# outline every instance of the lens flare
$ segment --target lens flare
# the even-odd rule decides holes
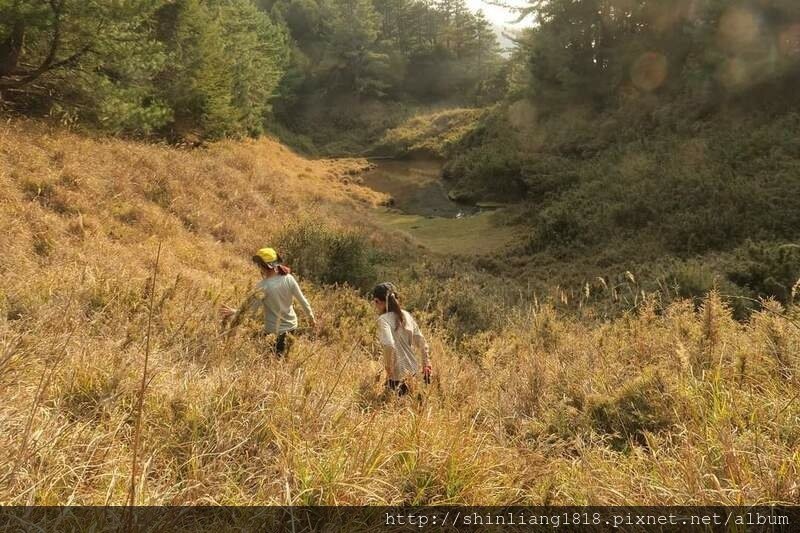
[[[718,32],[719,45],[730,50],[740,50],[754,43],[759,37],[761,30],[761,26],[760,21],[756,14],[746,9],[740,8],[731,8],[723,14],[720,20]]]
[[[800,24],[795,24],[785,29],[779,34],[778,45],[781,53],[786,56],[795,57],[800,56]]]
[[[667,78],[668,70],[668,63],[666,57],[662,54],[655,52],[647,52],[639,57],[631,68],[631,79],[633,83],[638,89],[649,92],[653,91],[661,87]]]
[[[745,85],[749,78],[748,67],[743,61],[737,58],[730,58],[722,64],[718,73],[718,78],[722,84],[731,89]]]

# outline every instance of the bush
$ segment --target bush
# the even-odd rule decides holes
[[[458,154],[447,162],[443,169],[443,177],[454,182],[460,190],[474,191],[472,196],[480,196],[486,199],[496,198],[501,200],[518,199],[526,193],[526,183],[523,177],[523,167],[526,155],[520,149],[516,132],[503,113],[489,113],[483,117],[450,153]]]
[[[800,246],[792,244],[750,243],[739,252],[736,264],[731,267],[727,274],[730,280],[740,286],[746,287],[755,292],[758,296],[766,298],[773,297],[785,304],[792,303],[794,297],[793,290],[800,279]]]
[[[538,220],[533,229],[528,244],[528,251],[535,252],[550,248],[568,245],[577,242],[585,230],[576,215],[575,211],[565,205],[557,204],[551,208],[544,210],[536,216]]]
[[[441,296],[440,302],[444,311],[444,317],[448,327],[453,333],[456,338],[474,334],[490,329],[494,326],[495,318],[495,311],[486,295],[480,292],[468,291],[454,287],[449,287]]]
[[[320,283],[327,284],[346,284],[367,291],[376,278],[376,266],[379,256],[371,246],[366,236],[358,231],[340,230],[316,223],[301,222],[287,228],[277,237],[279,248],[286,261],[304,275]]]
[[[623,387],[613,396],[605,398],[590,398],[588,411],[593,428],[598,432],[612,436],[612,443],[616,449],[624,449],[630,441],[646,446],[646,433],[662,431],[669,428],[675,421],[669,389],[665,380],[658,371],[647,370],[639,377]]]
[[[710,205],[700,206],[690,212],[683,212],[672,214],[669,222],[664,223],[662,229],[668,247],[676,253],[685,255],[725,249],[739,240],[746,230],[740,216],[732,211],[724,212]]]

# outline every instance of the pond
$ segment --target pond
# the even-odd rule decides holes
[[[446,185],[440,178],[441,162],[428,160],[389,160],[376,162],[377,167],[363,175],[363,185],[389,195],[394,199],[393,206],[377,212],[377,222],[387,228],[401,231],[431,251],[449,255],[479,255],[494,254],[509,245],[515,237],[514,229],[499,222],[498,215],[503,209],[483,209],[454,202],[448,198]]]
[[[378,166],[363,175],[364,184],[368,187],[391,196],[394,201],[393,207],[404,214],[449,218],[458,218],[477,213],[479,208],[456,203],[449,199],[446,188],[440,177],[442,166],[441,162],[430,160],[388,160],[378,162]]]

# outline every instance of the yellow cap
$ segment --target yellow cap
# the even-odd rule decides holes
[[[265,263],[270,264],[278,261],[279,258],[277,252],[272,248],[267,247],[259,250],[256,255],[260,257]]]

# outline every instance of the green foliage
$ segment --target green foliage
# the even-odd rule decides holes
[[[323,10],[329,23],[330,33],[329,40],[318,67],[322,72],[322,76],[334,90],[350,92],[360,95],[383,96],[389,85],[386,80],[391,74],[389,55],[375,46],[378,37],[378,18],[371,0],[343,0],[323,4]]]
[[[699,3],[686,0],[608,2],[604,0],[531,0],[528,12],[537,23],[530,31],[522,58],[532,80],[523,91],[541,102],[547,102],[553,112],[579,102],[599,110],[645,94],[690,94],[708,101],[735,96],[790,72],[797,61],[795,25],[800,14],[796,6],[781,0],[722,0]]]
[[[166,61],[163,51],[149,33],[148,24],[153,13],[163,4],[163,0],[126,0],[112,3],[99,1],[59,0],[40,2],[28,0],[1,0],[0,5],[0,100],[7,99],[15,106],[52,112],[65,120],[91,120],[114,132],[150,132],[162,125],[170,112],[157,97],[150,81]]]
[[[785,244],[749,243],[738,254],[738,260],[728,272],[728,276],[731,281],[741,286],[746,287],[762,297],[773,297],[785,304],[794,302],[800,281],[800,246],[793,244]]]
[[[531,227],[527,253],[572,257],[624,245],[635,254],[627,259],[641,263],[667,256],[691,257],[734,250],[747,239],[792,241],[799,234],[800,184],[797,179],[800,124],[792,106],[797,103],[796,74],[800,58],[797,36],[800,11],[794,4],[780,1],[733,0],[693,3],[677,0],[654,3],[645,1],[556,0],[531,2],[527,13],[536,19],[509,66],[510,91],[504,104],[496,106],[455,150],[444,171],[461,197],[526,196],[526,221]],[[755,274],[736,277],[743,284],[764,287]],[[786,279],[767,292],[786,295]]]
[[[553,247],[571,246],[586,232],[586,228],[582,227],[577,213],[566,205],[556,204],[540,212],[537,216],[535,225],[528,244],[529,250],[533,252]]]
[[[223,46],[222,29],[211,12],[197,0],[183,0],[168,6],[160,13],[163,39],[176,61],[163,75],[169,80],[166,89],[166,95],[176,113],[173,128],[180,137],[190,133],[192,128],[199,128],[198,133],[205,132],[212,137],[220,137],[234,132],[235,118],[232,102],[232,80],[227,73],[227,61]]]
[[[222,31],[225,42],[225,52],[228,59],[233,81],[232,96],[232,104],[237,114],[239,127],[250,135],[257,135],[263,132],[265,118],[271,109],[270,102],[275,93],[284,71],[285,64],[288,59],[287,38],[284,30],[270,20],[268,16],[258,10],[252,2],[239,0],[221,4]]]
[[[473,201],[478,197],[503,199],[516,198],[527,189],[521,173],[524,160],[521,156],[519,144],[512,133],[513,127],[504,119],[502,112],[495,110],[482,118],[463,139],[460,145],[449,149],[453,156],[446,164],[443,170],[443,177],[456,184],[457,196]]]
[[[341,150],[358,151],[379,139],[383,132],[409,115],[396,113],[391,103],[429,104],[443,100],[465,104],[481,103],[501,95],[502,80],[498,76],[502,63],[493,29],[485,18],[468,10],[464,1],[423,2],[412,0],[278,0],[261,4],[286,25],[294,42],[288,74],[281,86],[281,95],[275,106],[275,115],[295,131],[309,135],[322,146],[346,132],[371,130],[362,137],[340,145]],[[385,114],[381,128],[374,128],[375,115]]]
[[[467,279],[456,279],[445,287],[437,297],[437,304],[443,312],[443,317],[450,331],[456,339],[471,335],[491,329],[496,323],[499,311],[490,299],[486,298],[486,292],[463,289],[475,280]]]
[[[216,138],[234,135],[261,133],[269,98],[276,88],[280,78],[285,46],[283,34],[270,20],[249,1],[237,0],[201,3],[197,0],[182,0],[164,7],[159,14],[160,35],[175,61],[160,76],[169,82],[165,85],[165,94],[176,114],[171,127],[173,134],[183,138],[191,133],[195,136]]]
[[[277,239],[280,250],[286,261],[304,275],[320,283],[327,284],[346,284],[367,291],[375,281],[377,257],[365,236],[361,232],[337,230],[314,222],[303,221],[286,228]]]
[[[720,281],[715,272],[711,269],[701,264],[693,263],[683,263],[674,268],[669,277],[669,285],[675,292],[678,297],[692,299],[695,303],[699,302],[713,290],[717,289]]]
[[[127,0],[115,2],[64,0],[37,3],[30,0],[1,0],[0,5],[0,100],[26,111],[48,113],[68,122],[88,122],[116,134],[151,135],[167,132],[178,139],[188,134],[199,139],[260,132],[269,108],[269,101],[281,77],[286,54],[285,34],[249,0],[216,0],[208,3],[195,0]]]
[[[702,261],[693,260],[681,262],[674,266],[667,275],[661,288],[663,298],[668,301],[674,298],[679,299],[690,299],[698,309],[702,302],[712,291],[716,291],[731,311],[734,318],[738,320],[746,320],[758,306],[750,300],[752,292],[740,283],[736,284],[727,277],[720,267],[715,267]]]
[[[796,114],[783,112],[765,120],[763,112],[742,111],[699,119],[688,115],[689,104],[656,102],[606,111],[590,120],[574,119],[570,114],[535,121],[531,133],[514,126],[500,109],[493,111],[461,146],[446,167],[453,186],[473,198],[487,197],[522,180],[525,193],[518,220],[529,227],[527,245],[513,253],[527,255],[526,262],[567,261],[588,280],[607,273],[608,266],[620,271],[674,257],[684,259],[707,257],[714,278],[730,286],[719,287],[732,294],[774,296],[784,301],[794,282],[788,272],[781,275],[780,286],[758,280],[775,276],[754,273],[753,267],[723,267],[709,258],[713,255],[730,255],[749,239],[760,241],[795,242],[800,224],[800,183],[797,179],[800,125]],[[504,159],[516,157],[517,175],[509,178],[498,165],[479,174],[479,160]],[[701,282],[691,296],[704,296],[708,284]],[[726,280],[726,272],[737,273]]]

